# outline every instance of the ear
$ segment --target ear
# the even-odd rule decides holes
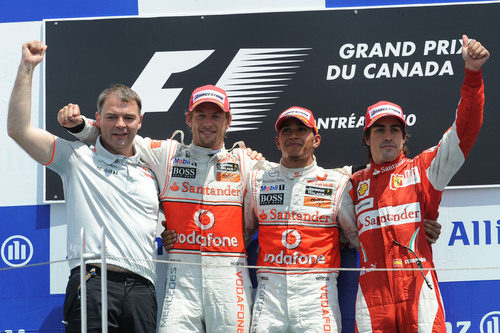
[[[227,119],[227,123],[225,128],[226,132],[230,126],[232,119],[232,114],[229,114],[229,118],[225,118]]]
[[[100,120],[101,122],[99,115],[99,114],[97,111],[95,115],[96,117],[96,126],[100,128]]]
[[[138,131],[142,126],[143,114],[142,116],[141,114],[138,126]]]
[[[369,136],[366,136],[365,134],[364,139],[365,143],[369,148],[370,146],[370,140]]]
[[[279,132],[278,134],[275,138],[275,142],[278,150],[282,150],[281,149],[279,141]]]
[[[186,114],[186,122],[189,127],[192,127],[192,111],[188,111]]]
[[[314,138],[313,147],[316,149],[320,144],[321,140],[321,136],[318,134],[316,134]]]

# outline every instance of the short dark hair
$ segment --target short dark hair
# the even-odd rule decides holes
[[[372,160],[372,156],[370,147],[366,143],[366,139],[369,138],[373,126],[372,126],[368,128],[367,128],[362,137],[361,144],[361,145],[366,147],[367,149],[367,156],[370,163]],[[410,135],[405,127],[401,122],[400,126],[405,143],[402,148],[405,155],[406,156],[408,156],[409,152],[409,150],[406,144],[407,140],[410,138]]]
[[[134,102],[138,105],[139,113],[140,115],[142,107],[142,102],[138,94],[130,88],[122,84],[112,84],[112,85],[100,93],[97,102],[97,106],[98,114],[101,115],[102,108],[107,99],[114,95],[123,102],[126,103]]]

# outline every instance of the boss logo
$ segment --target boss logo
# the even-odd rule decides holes
[[[260,194],[260,205],[270,205],[283,204],[284,198],[284,194],[282,193],[278,193],[274,194]]]
[[[196,168],[191,168],[174,166],[172,170],[172,177],[187,178],[194,179],[196,176]]]

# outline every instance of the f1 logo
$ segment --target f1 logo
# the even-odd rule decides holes
[[[14,267],[18,267],[23,266],[29,263],[32,258],[34,251],[33,246],[30,240],[23,236],[19,235],[15,235],[6,239],[3,243],[0,250],[1,256],[4,262],[9,266]]]
[[[182,88],[174,88],[164,89],[162,88],[172,74],[186,71],[198,65],[208,58],[215,50],[196,50],[194,51],[176,51],[156,52],[146,66],[131,88],[141,97],[143,103],[142,112],[162,112],[170,109],[170,108],[182,90]]]
[[[279,95],[288,84],[305,56],[310,48],[258,48],[254,49],[240,49],[217,82],[216,85],[226,90],[231,103],[231,109],[237,113],[237,122],[234,117],[231,126],[227,131],[232,131],[257,129],[262,120],[255,120],[256,112],[269,112]],[[141,96],[142,102],[142,112],[165,112],[169,110],[184,88],[163,88],[165,84],[173,74],[187,71],[199,65],[212,55],[215,50],[192,50],[188,51],[166,51],[156,52],[147,64],[131,88]]]

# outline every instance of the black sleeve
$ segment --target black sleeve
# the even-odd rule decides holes
[[[70,132],[73,133],[80,133],[85,127],[85,121],[82,121],[82,123],[74,127],[68,128],[70,127],[66,127],[62,126],[65,128]]]

